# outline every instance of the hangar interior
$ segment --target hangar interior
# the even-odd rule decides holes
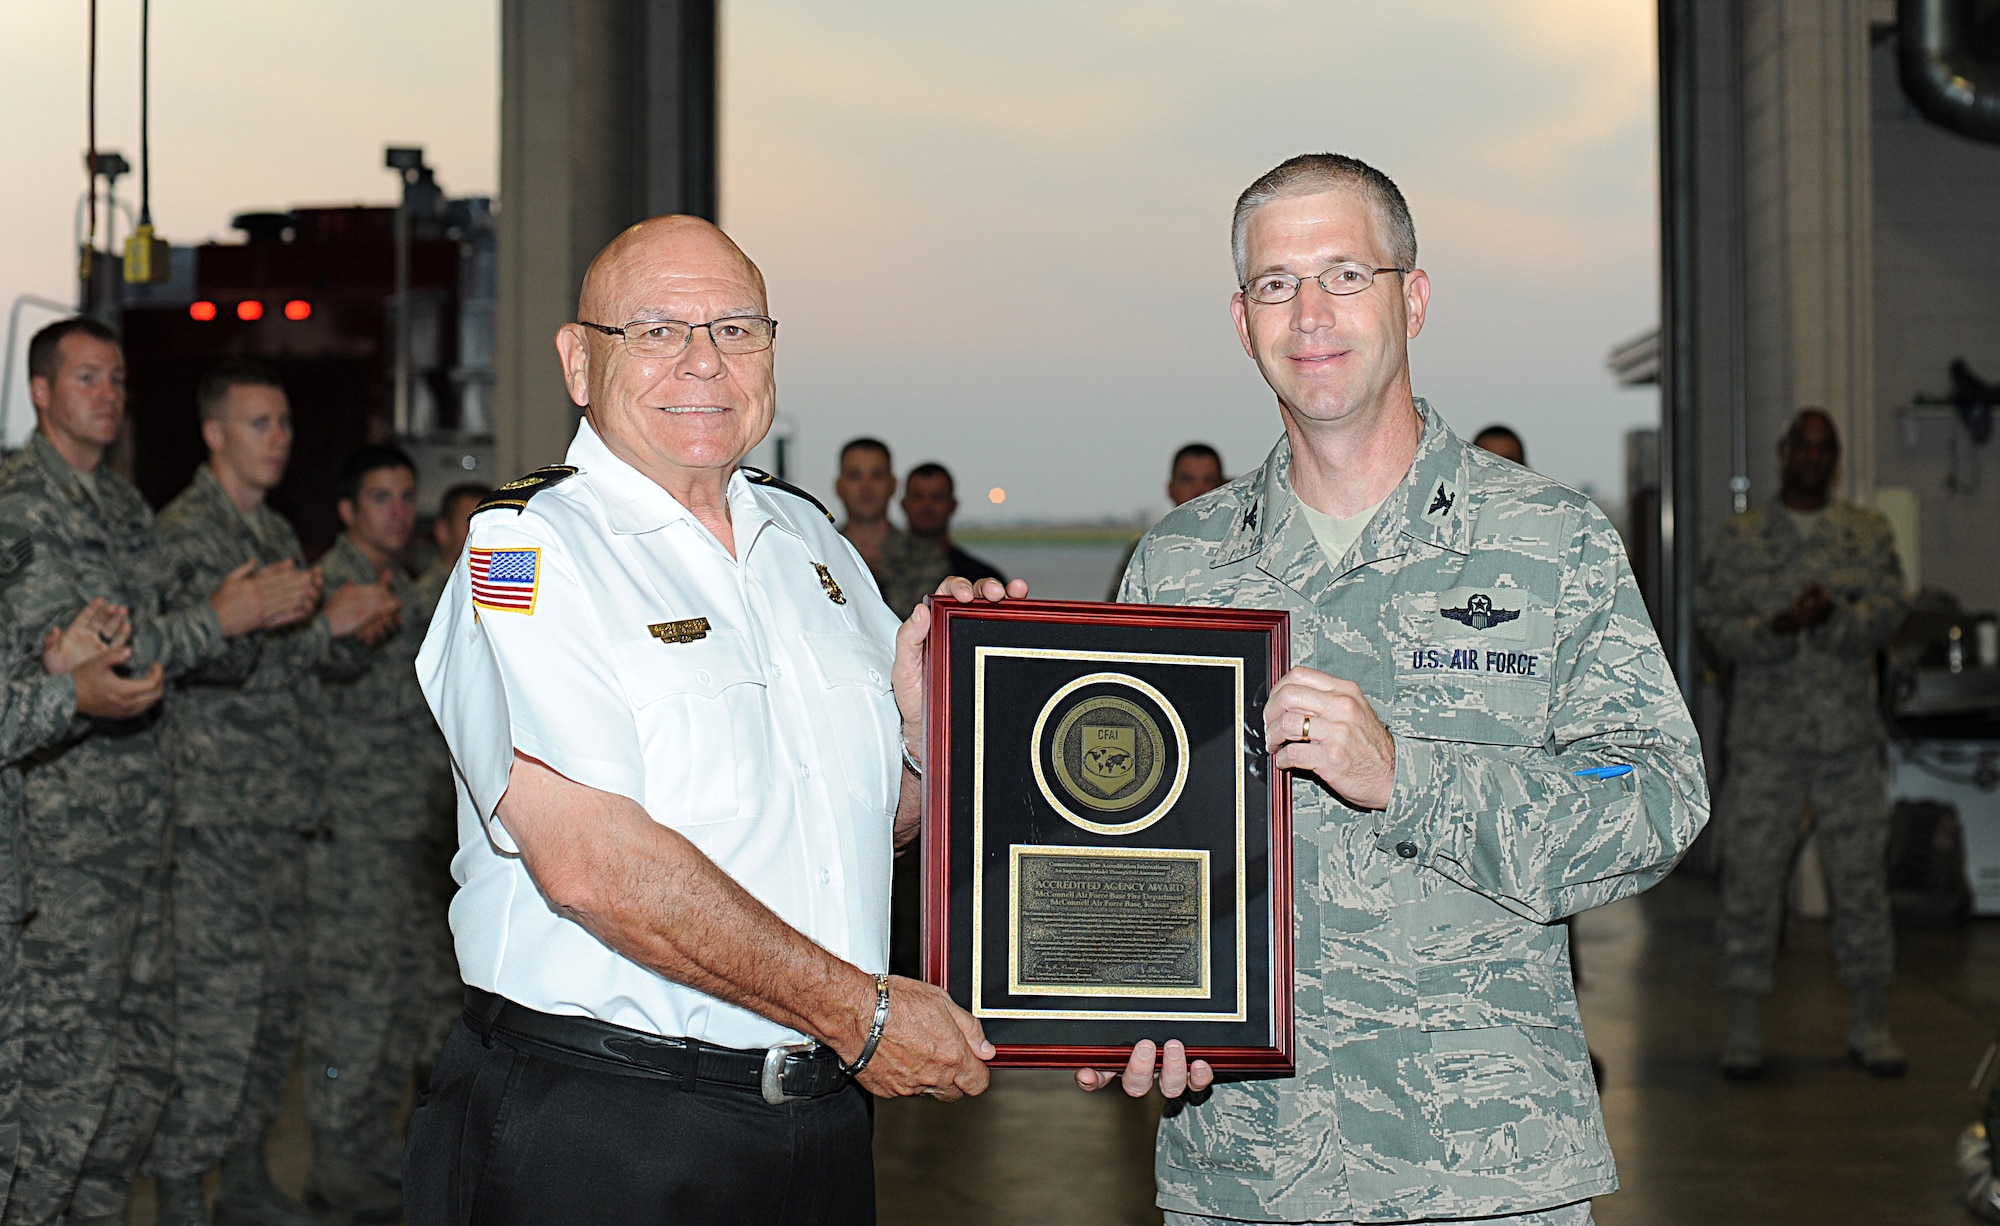
[[[2000,1020],[2000,564],[2000,451],[1992,441],[2000,383],[2000,4],[1990,0],[1660,0],[1661,331],[1614,356],[1622,377],[1661,383],[1660,431],[1632,449],[1625,529],[1643,590],[1704,733],[1714,783],[1728,778],[1721,743],[1730,685],[1694,632],[1694,581],[1705,544],[1728,516],[1772,497],[1776,440],[1800,406],[1824,407],[1841,432],[1843,496],[1881,510],[1893,524],[1914,612],[1881,673],[1899,801],[1948,806],[1962,842],[1968,915],[1905,911],[1892,1016],[1912,1059],[1905,1079],[1867,1079],[1841,1058],[1844,1001],[1827,971],[1826,902],[1809,850],[1798,871],[1771,1030],[1773,1074],[1751,1087],[1726,1084],[1714,1071],[1722,1020],[1710,934],[1722,848],[1711,833],[1674,878],[1648,895],[1583,916],[1575,930],[1581,1002],[1625,1189],[1595,1207],[1600,1223],[1965,1221],[1963,1129],[1983,1114],[1984,1086],[1968,1088]],[[158,403],[183,403],[213,343],[235,345],[213,304],[250,292],[307,306],[259,355],[371,389],[321,446],[393,436],[419,449],[430,482],[468,473],[517,473],[559,457],[576,419],[543,342],[569,316],[585,263],[629,222],[666,211],[715,215],[717,200],[716,0],[502,0],[501,209],[446,196],[416,151],[395,151],[403,207],[245,215],[244,242],[188,251],[167,282],[123,289],[117,302],[135,355],[151,347],[204,355],[160,366]],[[1153,1223],[1151,1136],[1159,1105],[1074,1091],[1063,1074],[1008,1072],[976,1103],[884,1102],[875,1119],[883,1222]],[[295,1192],[309,1154],[294,1088],[292,1109],[270,1143],[274,1169]],[[148,446],[147,492],[177,489],[199,456]],[[343,280],[341,258],[360,250],[395,255],[396,281]],[[139,418],[135,431],[185,435],[187,422]],[[335,526],[300,521],[309,549]],[[332,501],[307,489],[300,507]]]

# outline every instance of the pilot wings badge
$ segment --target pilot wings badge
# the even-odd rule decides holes
[[[1461,623],[1473,629],[1482,631],[1519,618],[1521,610],[1495,609],[1491,596],[1483,593],[1475,593],[1468,598],[1465,606],[1460,608],[1439,608],[1441,616]]]

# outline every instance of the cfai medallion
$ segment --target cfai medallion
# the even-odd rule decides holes
[[[1186,725],[1165,695],[1148,683],[1123,672],[1095,672],[1067,682],[1046,701],[1034,725],[1029,752],[1036,784],[1049,803],[1069,822],[1092,833],[1122,835],[1144,830],[1171,810],[1185,788],[1190,754]]]
[[[1211,992],[1207,934],[1209,929],[1209,853],[1200,849],[1088,848],[1016,845],[1012,849],[1009,992],[1045,996],[1090,996],[1208,998]]]
[[[1156,721],[1139,705],[1117,696],[1100,695],[1074,705],[1058,726],[1051,755],[1057,777],[1071,798],[1092,809],[1110,812],[1123,811],[1143,801],[1157,788],[1166,756],[1164,741]]]

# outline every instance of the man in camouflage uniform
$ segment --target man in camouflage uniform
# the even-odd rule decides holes
[[[1840,448],[1832,422],[1822,410],[1805,409],[1795,417],[1780,444],[1781,484],[1777,500],[1728,520],[1706,560],[1697,595],[1697,622],[1715,652],[1736,668],[1727,740],[1729,768],[1721,799],[1724,869],[1719,935],[1722,986],[1731,1002],[1722,1068],[1733,1079],[1755,1078],[1764,1067],[1758,1001],[1771,990],[1788,875],[1804,831],[1800,817],[1809,801],[1833,904],[1831,932],[1839,979],[1854,994],[1849,1044],[1851,1059],[1875,1075],[1901,1075],[1906,1062],[1886,1023],[1886,990],[1893,976],[1894,944],[1885,865],[1890,810],[1882,757],[1886,739],[1874,693],[1873,657],[1896,632],[1905,609],[1901,572],[1888,522],[1874,511],[1828,498]]]
[[[1142,540],[1120,592],[1130,602],[1289,609],[1295,668],[1275,686],[1261,717],[1276,767],[1291,772],[1294,825],[1296,1077],[1220,1083],[1173,1038],[1138,1045],[1124,1072],[1079,1072],[1086,1090],[1118,1080],[1137,1096],[1157,1077],[1170,1102],[1159,1132],[1156,1173],[1166,1221],[1404,1222],[1473,1217],[1568,1226],[1590,1222],[1588,1198],[1617,1187],[1567,967],[1565,915],[1639,892],[1669,871],[1706,820],[1707,798],[1695,731],[1655,638],[1614,530],[1586,497],[1466,445],[1411,391],[1406,342],[1421,330],[1429,293],[1403,197],[1378,170],[1327,153],[1291,159],[1239,198],[1233,242],[1243,291],[1233,299],[1240,340],[1276,393],[1286,432],[1261,468],[1174,511]]]
[[[455,567],[469,533],[471,517],[482,499],[492,491],[489,486],[476,483],[462,483],[451,487],[442,496],[433,526],[433,539],[437,552],[431,563],[415,580],[416,588],[427,608],[434,609]]]
[[[166,915],[166,881],[170,844],[167,774],[156,710],[134,719],[79,719],[25,764],[22,842],[28,922],[22,927],[21,958],[26,1013],[20,1154],[5,1223],[122,1222],[129,1186],[170,1090],[173,1037],[172,967]],[[27,447],[0,465],[0,556],[21,560],[0,579],[0,613],[31,629],[67,623],[95,596],[129,610],[133,670],[160,665],[169,681],[222,655],[230,639],[306,617],[318,600],[317,576],[289,565],[261,568],[249,559],[208,588],[178,574],[138,490],[102,463],[118,435],[124,411],[123,362],[114,334],[93,320],[73,319],[50,324],[30,342],[28,374],[39,423]]]
[[[864,437],[848,441],[840,452],[835,491],[847,515],[839,530],[859,552],[877,583],[881,598],[898,617],[906,619],[951,571],[951,559],[930,542],[894,528],[886,514],[897,485],[888,446],[876,438]],[[921,976],[920,947],[921,841],[900,848],[892,867],[890,972],[911,977]]]
[[[176,1084],[145,1166],[159,1184],[162,1226],[205,1222],[202,1179],[218,1163],[224,1168],[217,1215],[227,1222],[305,1223],[303,1208],[272,1187],[263,1162],[263,1136],[274,1118],[303,1028],[305,838],[321,824],[311,724],[319,700],[315,672],[333,642],[395,616],[387,589],[366,581],[336,589],[321,615],[291,626],[234,640],[223,654],[178,679],[166,728],[175,831],[172,903],[177,1029]],[[305,565],[293,526],[264,503],[284,474],[293,435],[287,398],[275,373],[240,358],[222,363],[202,379],[196,396],[208,458],[188,487],[159,514],[159,530],[183,579],[201,588],[253,557],[262,565]]]
[[[950,572],[948,558],[928,542],[895,528],[888,519],[888,508],[897,487],[890,452],[882,441],[867,437],[850,440],[841,450],[835,491],[847,514],[839,529],[861,555],[876,580],[883,600],[899,618],[907,619],[925,596],[930,595]]]
[[[0,610],[0,1207],[4,1207],[18,1148],[24,1000],[19,961],[20,938],[25,912],[17,841],[24,802],[20,762],[30,754],[59,740],[74,718],[131,719],[157,702],[163,691],[162,672],[156,663],[143,677],[125,678],[113,671],[130,659],[130,623],[125,611],[99,599],[89,603],[64,632],[52,631],[38,642],[30,627],[17,625]],[[9,559],[0,559],[0,576],[10,568]]]
[[[424,977],[431,1004],[416,1045],[419,1073],[424,1077],[464,1007],[464,990],[447,914],[457,887],[450,864],[458,849],[456,794],[448,754],[442,754],[431,784],[432,821],[419,845],[428,865],[420,888],[428,915],[420,927],[431,936]],[[420,622],[427,624],[463,551],[473,513],[491,488],[480,483],[462,483],[445,490],[432,528],[437,557],[414,581],[421,609]],[[395,1179],[400,1180],[400,1153],[396,1154]]]
[[[373,646],[355,644],[336,651],[323,670],[325,767],[329,835],[312,847],[309,871],[312,935],[309,970],[306,1105],[315,1138],[310,1197],[364,1221],[399,1217],[400,1197],[377,1175],[399,1171],[401,1148],[392,1120],[418,1061],[434,1059],[437,1049],[418,1050],[432,1035],[435,1014],[434,959],[450,931],[437,884],[432,786],[449,767],[448,753],[418,684],[414,661],[428,628],[429,608],[399,565],[415,520],[416,478],[410,457],[392,447],[367,447],[343,463],[338,510],[346,530],[322,561],[328,582],[386,580],[403,613],[398,631]]]
[[[1175,452],[1170,463],[1170,477],[1164,488],[1171,505],[1177,507],[1224,484],[1226,477],[1219,452],[1212,446],[1199,442],[1189,442]],[[1114,571],[1104,598],[1107,602],[1118,600],[1124,574],[1138,548],[1142,536],[1134,536],[1123,552]]]

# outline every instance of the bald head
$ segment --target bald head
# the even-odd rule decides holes
[[[763,349],[748,349],[739,344],[745,334],[740,327],[723,334],[731,353],[718,349],[714,323],[766,317],[767,301],[763,275],[727,235],[705,219],[675,215],[646,220],[623,231],[594,258],[580,290],[578,321],[564,325],[556,337],[568,390],[608,448],[687,504],[723,504],[722,492],[730,474],[768,432],[775,410],[773,324],[762,328]],[[678,351],[651,343],[634,348],[632,337],[618,333],[636,321],[694,324]]]
[[[705,219],[689,215],[664,215],[634,224],[623,231],[600,251],[587,269],[579,295],[578,318],[620,326],[634,319],[659,317],[644,313],[629,314],[631,297],[649,283],[703,280],[738,281],[755,296],[746,309],[761,314],[767,309],[765,283],[760,270],[723,231]]]

